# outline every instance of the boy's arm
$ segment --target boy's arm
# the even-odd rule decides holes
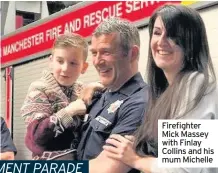
[[[80,98],[84,101],[87,106],[89,106],[91,103],[94,95],[98,94],[99,93],[103,92],[104,89],[105,91],[105,87],[99,82],[92,82],[86,85],[83,85],[82,89],[80,93],[79,98]]]
[[[71,104],[64,108],[60,109],[57,113],[53,113],[52,106],[49,102],[48,98],[43,89],[39,87],[35,87],[31,86],[29,89],[28,94],[21,109],[21,114],[24,118],[27,126],[26,143],[27,147],[34,153],[41,153],[48,142],[53,138],[64,132],[65,129],[72,127],[77,127],[80,123],[79,119],[76,115],[79,108],[75,110],[81,102],[77,103],[77,106]]]

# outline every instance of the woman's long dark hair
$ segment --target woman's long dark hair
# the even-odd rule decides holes
[[[209,78],[212,79],[213,83],[216,83],[216,79],[210,55],[205,26],[203,21],[198,12],[188,7],[180,5],[165,5],[154,12],[149,21],[149,31],[150,39],[149,43],[151,42],[154,24],[157,17],[161,17],[167,32],[167,37],[173,40],[176,44],[182,48],[184,54],[183,67],[170,86],[162,70],[156,66],[151,52],[151,48],[149,44],[148,64],[147,67],[148,83],[150,87],[150,99],[148,109],[144,121],[137,132],[135,145],[136,151],[141,156],[145,154],[144,149],[144,144],[148,141],[157,141],[158,119],[172,119],[175,115],[183,101],[189,76],[192,72],[198,72],[204,75],[204,80],[198,91],[193,104],[187,107],[187,108],[183,115],[184,115],[195,108],[205,94],[209,84]],[[193,80],[198,76],[196,75]]]

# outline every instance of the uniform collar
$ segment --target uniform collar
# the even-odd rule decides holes
[[[127,96],[132,95],[136,91],[141,88],[142,88],[146,85],[140,73],[139,72],[137,73],[132,77],[118,90],[116,92],[120,93]]]

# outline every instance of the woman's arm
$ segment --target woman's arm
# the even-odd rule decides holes
[[[141,172],[148,173],[199,173],[205,168],[159,168],[158,165],[158,158],[153,157],[149,156],[145,157],[141,157],[137,155],[133,148],[133,141],[134,137],[132,136],[126,136],[124,137],[120,135],[114,134],[110,136],[110,138],[105,143],[110,144],[103,147],[107,157],[121,161],[127,165],[133,168],[140,170]]]
[[[153,162],[155,162],[156,158],[152,157],[141,157],[138,155],[136,153],[133,148],[134,137],[132,136],[125,135],[124,137],[120,135],[116,134],[112,134],[109,139],[106,140],[106,143],[110,145],[106,145],[103,147],[106,152],[106,155],[111,158],[121,161],[131,167],[147,173],[151,172],[151,167],[152,169]]]

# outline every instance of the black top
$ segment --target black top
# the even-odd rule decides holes
[[[138,128],[144,117],[145,111],[146,106],[147,108],[148,96],[148,87],[143,80],[139,72],[128,81],[116,92],[105,92],[101,97],[91,108],[89,113],[88,120],[84,124],[82,128],[82,137],[77,150],[78,158],[80,160],[89,160],[97,157],[101,152],[106,139],[112,134],[130,135]]]
[[[8,129],[4,120],[1,116],[0,118],[0,123],[1,127],[0,125],[1,130],[0,143],[0,153],[9,152],[14,152],[16,155],[17,151],[16,148],[14,144],[10,135],[9,129]]]

